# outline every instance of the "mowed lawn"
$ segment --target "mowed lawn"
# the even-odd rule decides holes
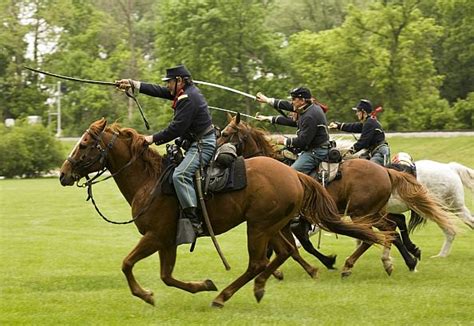
[[[321,240],[321,249],[325,254],[334,253],[338,255],[337,265],[339,271],[329,272],[313,257],[302,251],[302,256],[321,269],[319,279],[313,280],[291,259],[281,267],[285,277],[284,281],[269,280],[263,300],[258,305],[253,296],[253,284],[247,284],[228,301],[223,309],[212,309],[209,305],[218,292],[205,292],[192,294],[164,285],[159,278],[159,260],[156,254],[138,263],[134,269],[136,277],[143,287],[154,290],[156,306],[151,306],[131,295],[121,270],[121,262],[141,237],[132,224],[124,226],[108,224],[99,217],[90,203],[85,201],[86,193],[84,189],[75,187],[61,187],[57,179],[35,179],[31,180],[0,180],[0,298],[0,325],[184,325],[188,324],[223,325],[474,325],[474,311],[472,307],[474,297],[474,232],[461,224],[450,257],[443,259],[429,257],[438,253],[444,239],[442,232],[431,222],[411,237],[422,250],[422,259],[415,273],[409,272],[398,252],[393,250],[395,269],[391,277],[385,274],[380,259],[382,247],[373,247],[358,261],[350,278],[342,280],[339,273],[344,260],[355,248],[354,240],[341,236],[324,233]],[[226,272],[209,239],[200,239],[194,252],[190,254],[188,246],[180,246],[174,276],[182,280],[197,280],[212,279],[220,291],[245,270],[247,262],[245,224],[217,237],[232,269]],[[389,138],[393,152],[407,151],[417,159],[432,159],[443,162],[455,161],[474,168],[474,137],[440,138]],[[115,220],[126,220],[130,218],[129,208],[114,183],[110,181],[95,186],[96,200],[106,215]],[[467,191],[466,200],[470,209],[474,211],[474,195]]]

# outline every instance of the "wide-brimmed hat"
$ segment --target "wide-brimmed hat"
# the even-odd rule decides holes
[[[164,81],[168,81],[172,79],[174,79],[178,77],[191,77],[191,75],[190,73],[184,65],[178,65],[178,66],[166,69],[166,76],[163,78],[161,79]]]
[[[371,113],[372,111],[372,106],[370,101],[365,99],[361,99],[357,106],[352,108],[352,110],[356,111],[359,110],[366,111],[364,112]]]

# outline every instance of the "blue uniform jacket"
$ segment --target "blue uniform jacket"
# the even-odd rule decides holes
[[[301,150],[311,150],[325,144],[329,141],[329,135],[327,129],[327,121],[324,112],[321,107],[315,104],[308,104],[301,112],[297,121],[295,121],[291,118],[280,116],[272,117],[272,123],[289,126],[297,127],[297,136],[287,140],[287,144],[288,146],[297,148]],[[291,102],[282,100],[275,99],[273,107],[287,111],[294,111]]]
[[[185,86],[184,93],[177,98],[176,104],[174,110],[174,115],[173,119],[167,127],[153,135],[153,141],[158,145],[168,142],[176,138],[181,137],[195,141],[197,135],[200,135],[211,126],[212,122],[207,102],[198,88],[193,84]],[[140,92],[144,94],[165,99],[174,100],[174,98],[166,87],[154,84],[141,83]]]
[[[379,121],[373,118],[369,117],[365,122],[347,123],[343,123],[339,129],[346,132],[361,133],[359,140],[352,146],[356,152],[362,149],[367,149],[371,151],[376,147],[381,144],[385,142],[385,135],[383,130]]]

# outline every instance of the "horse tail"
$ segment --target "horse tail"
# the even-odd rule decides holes
[[[352,223],[344,222],[339,214],[336,204],[324,187],[311,177],[302,173],[298,172],[299,179],[304,189],[304,195],[303,204],[301,210],[304,216],[309,219],[311,223],[318,225],[324,230],[356,238],[369,243],[376,243],[383,244],[387,235],[381,232],[377,233],[370,228],[370,225],[361,223]]]
[[[464,186],[468,188],[472,191],[474,191],[474,170],[470,168],[456,162],[451,162],[447,164],[450,168],[458,174]]]
[[[424,186],[417,182],[416,178],[411,175],[391,169],[387,169],[392,183],[392,192],[396,191],[409,208],[424,218],[411,218],[408,228],[409,232],[412,232],[418,226],[427,219],[434,221],[440,228],[453,235],[455,235],[456,231],[450,219],[450,212],[444,209],[443,205],[429,195],[426,188]]]

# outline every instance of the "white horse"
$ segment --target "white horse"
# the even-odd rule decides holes
[[[467,225],[474,230],[474,218],[465,204],[464,195],[464,186],[474,192],[474,170],[470,168],[455,162],[447,163],[442,163],[430,160],[415,161],[417,176],[417,180],[427,188],[430,194],[434,197],[445,207],[456,215]],[[404,203],[397,199],[396,194],[393,194],[387,206],[387,212],[395,214],[402,214],[410,210]],[[446,230],[442,229],[445,236],[445,240],[439,253],[435,257],[447,257],[450,252],[455,235]],[[337,148],[344,154],[349,149],[353,142],[345,139],[336,139]],[[353,157],[359,157],[358,152]]]

